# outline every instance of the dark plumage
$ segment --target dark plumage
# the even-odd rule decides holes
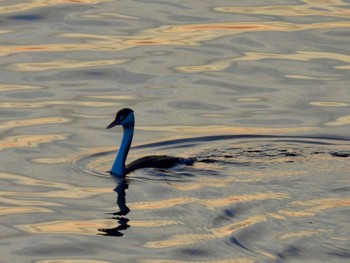
[[[138,159],[134,161],[127,165],[126,164],[126,169],[127,173],[129,173],[135,170],[143,168],[163,168],[161,169],[169,168],[178,164],[191,165],[196,161],[192,158],[183,158],[171,156],[163,155],[152,155],[150,156],[146,156]]]

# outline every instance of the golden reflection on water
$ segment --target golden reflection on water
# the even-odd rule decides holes
[[[4,34],[13,33],[13,31],[9,30],[0,30],[0,34]]]
[[[58,124],[67,123],[71,121],[70,119],[61,117],[45,117],[41,118],[25,119],[9,121],[2,122],[0,127],[0,131],[3,131],[15,128],[30,126],[42,125],[53,124]]]
[[[26,224],[16,225],[17,228],[30,233],[36,233],[45,234],[52,233],[61,234],[65,233],[68,234],[91,235],[96,235],[100,233],[98,230],[100,228],[110,228],[115,227],[115,220],[107,219],[95,219],[97,220],[92,220],[66,221],[60,220],[40,223],[36,224]],[[132,227],[155,228],[177,224],[177,221],[165,220],[152,220],[152,222],[148,221],[137,221],[133,220],[127,223]]]
[[[0,172],[0,178],[2,178],[4,180],[9,180],[13,181],[17,184],[21,185],[34,186],[43,186],[60,188],[64,188],[69,185],[67,185],[62,183],[52,181],[48,181],[36,179],[30,177],[14,174],[2,172]]]
[[[224,238],[232,235],[236,231],[245,228],[250,227],[261,222],[265,222],[267,220],[265,216],[257,215],[256,216],[252,216],[246,219],[242,220],[220,228],[207,229],[208,234],[180,234],[171,236],[169,239],[165,240],[157,241],[153,241],[147,242],[144,246],[148,248],[165,248],[191,245],[204,242],[211,239]]]
[[[177,260],[173,260],[153,259],[143,259],[139,261],[142,263],[185,263],[183,262],[192,263],[252,263],[256,262],[256,259],[255,258],[241,257],[236,257],[238,258],[221,259],[217,259],[201,261],[189,261]]]
[[[303,132],[313,130],[318,128],[316,127],[280,127],[276,128],[266,127],[241,127],[212,125],[190,126],[182,126],[178,125],[176,126],[169,125],[165,126],[139,126],[136,128],[140,130],[151,131],[159,131],[176,133],[180,133],[182,138],[184,138],[183,134],[190,136],[196,136],[202,135],[210,136],[208,135],[241,134],[275,134],[284,133]],[[181,138],[175,136],[168,139]]]
[[[254,215],[252,216],[251,216],[246,219],[232,223],[232,224],[219,228],[215,228],[211,230],[213,234],[216,238],[222,238],[227,237],[231,235],[238,230],[245,228],[247,228],[262,222],[266,222],[267,221],[267,217],[263,215]]]
[[[116,224],[111,220],[90,220],[88,221],[54,221],[35,224],[30,224],[16,225],[17,228],[29,233],[51,233],[62,234],[64,233],[69,234],[94,235],[98,235],[98,228],[102,225],[108,228],[112,227]]]
[[[0,84],[0,92],[3,91],[7,91],[24,90],[31,90],[35,89],[35,90],[39,89],[43,89],[43,87],[35,86],[26,85],[14,84]]]
[[[129,101],[139,99],[137,95],[89,95],[85,97],[97,99],[116,100],[125,100]]]
[[[97,260],[83,259],[70,259],[64,258],[66,259],[58,259],[40,260],[34,262],[36,263],[113,263],[114,261]]]
[[[173,25],[166,25],[155,28],[142,30],[139,34],[131,37],[129,36],[118,36],[69,33],[59,35],[62,37],[67,38],[90,39],[89,43],[94,46],[99,46],[100,50],[113,51],[122,50],[139,46],[150,45],[198,45],[200,42],[213,40],[221,37],[249,32],[268,31],[286,31],[290,32],[302,30],[349,27],[350,21],[343,21],[341,22],[329,22],[302,24],[297,24],[278,22],[265,22],[253,23],[249,22],[243,23],[223,23],[201,24]],[[85,43],[85,48],[87,47],[87,43]]]
[[[350,21],[340,21],[336,22],[325,22],[302,24],[279,22],[265,22],[253,23],[249,22],[243,23],[223,23],[201,24],[175,25],[166,25],[155,28],[141,30],[138,35],[128,36],[103,35],[76,33],[66,33],[56,36],[68,39],[81,39],[83,43],[59,43],[40,45],[21,45],[23,46],[4,45],[0,46],[0,56],[8,56],[15,53],[34,52],[61,52],[89,50],[110,51],[119,51],[141,46],[150,45],[198,45],[204,41],[208,41],[227,36],[249,32],[270,31],[292,32],[301,30],[328,29],[345,27],[346,28],[350,27]]]
[[[40,260],[34,262],[36,263],[113,263],[114,261],[97,260],[85,259],[70,259],[64,258],[66,259],[56,259]]]
[[[142,18],[138,17],[129,15],[118,13],[100,12],[102,13],[88,14],[84,14],[80,16],[83,18],[94,19],[98,20],[103,19],[117,18],[126,19],[139,20]]]
[[[320,232],[318,231],[297,231],[293,232],[285,233],[279,236],[279,239],[283,240],[288,239],[292,239],[304,237],[317,234]]]
[[[0,215],[8,215],[15,214],[34,213],[52,213],[53,211],[49,209],[45,208],[37,207],[8,207],[0,206]],[[0,198],[1,201],[1,196]],[[1,191],[0,194],[1,195]]]
[[[319,213],[329,209],[345,207],[350,207],[350,199],[332,198],[328,198],[330,199],[317,199],[313,200],[297,201],[291,203],[291,205],[300,206],[310,206],[310,208],[307,208],[299,211],[283,210],[279,210],[279,213],[289,216],[294,217],[313,216]]]
[[[36,197],[51,198],[63,198],[77,199],[86,198],[105,193],[111,193],[111,187],[77,187],[73,185],[58,182],[41,180],[19,175],[8,173],[0,172],[0,177],[4,180],[10,180],[16,182],[17,185],[36,186],[46,187],[51,189],[44,192],[25,192],[5,191],[0,193],[6,196]]]
[[[84,157],[93,155],[98,153],[102,153],[110,151],[115,150],[115,146],[110,146],[108,147],[101,147],[86,149],[82,150],[84,151],[76,152],[67,156],[51,158],[44,157],[40,158],[36,158],[32,160],[33,162],[45,164],[54,164],[67,163],[71,163]],[[92,161],[88,163],[88,167],[93,168],[91,167],[96,167],[100,164],[103,164],[105,161],[105,159],[99,159],[97,158],[96,160],[92,160]],[[111,161],[113,161],[113,157],[111,157]]]
[[[344,65],[340,66],[335,66],[336,69],[349,70],[350,70],[350,65]]]
[[[106,107],[115,106],[116,104],[112,102],[92,101],[81,101],[83,100],[77,101],[78,100],[72,101],[74,100],[61,101],[55,100],[57,101],[41,101],[33,102],[35,101],[25,102],[0,102],[0,108],[16,108],[14,109],[21,108],[43,108],[48,106],[63,105],[77,106],[94,107]]]
[[[96,99],[101,102],[101,100],[103,100],[112,101],[114,106],[115,107],[122,104],[133,104],[136,102],[142,102],[149,101],[152,99],[143,96],[141,95],[87,95],[86,98],[89,98]]]
[[[58,182],[41,180],[15,174],[0,172],[0,178],[3,180],[10,181],[17,186],[39,186],[41,187],[39,192],[31,191],[0,191],[0,202],[9,206],[0,206],[0,215],[14,215],[26,213],[54,213],[54,211],[48,207],[62,207],[66,205],[56,201],[62,199],[62,198],[77,199],[79,200],[101,194],[110,193],[111,191],[110,187],[77,187],[73,185]],[[34,228],[37,224],[27,226]],[[47,191],[43,191],[46,187]],[[38,227],[40,227],[39,223]],[[38,199],[45,199],[43,200]]]
[[[336,60],[350,64],[350,56],[344,55],[344,54],[325,52],[303,51],[297,51],[296,53],[292,54],[271,53],[251,52],[245,52],[244,55],[237,57],[221,59],[218,60],[209,64],[192,66],[186,66],[176,67],[175,69],[181,72],[188,73],[195,73],[213,71],[222,71],[230,67],[233,63],[247,61],[257,61],[265,59],[279,59],[301,61],[307,61],[319,59],[329,59]],[[341,69],[340,68],[346,69],[347,66],[335,66],[335,68]]]
[[[303,79],[320,80],[336,80],[339,78],[335,77],[328,77],[314,76],[298,75],[291,74],[287,74],[285,75],[284,76],[284,77],[294,79]]]
[[[20,196],[46,198],[44,197],[51,198],[66,198],[75,199],[88,198],[93,196],[111,192],[111,188],[109,187],[101,188],[103,187],[96,188],[76,187],[68,185],[64,185],[65,187],[64,189],[60,190],[55,190],[44,192],[5,192],[4,193],[9,196]]]
[[[267,193],[258,193],[250,195],[235,195],[222,198],[211,199],[207,199],[191,197],[171,198],[171,199],[147,202],[129,203],[130,207],[135,210],[153,210],[164,209],[179,205],[191,203],[201,204],[212,210],[219,207],[231,205],[235,203],[244,202],[258,201],[270,199],[278,199],[289,198],[289,195],[284,193],[275,193],[269,192]]]
[[[207,229],[208,233],[200,234],[182,234],[174,235],[164,240],[147,242],[144,247],[151,248],[165,248],[191,245],[204,242],[211,239],[224,238],[232,235],[236,231],[241,229],[248,228],[256,224],[267,221],[269,216],[270,217],[281,220],[287,220],[287,218],[283,216],[276,216],[272,213],[268,213],[265,215],[255,215],[242,220],[220,228]],[[290,205],[312,206],[311,208],[301,211],[293,211],[279,210],[278,213],[290,217],[302,217],[313,216],[316,214],[324,211],[330,209],[350,206],[350,200],[346,199],[339,199],[334,198],[330,199],[322,199],[290,203]],[[287,233],[281,235],[279,239],[293,239],[316,234],[320,231],[296,231]],[[263,251],[255,251],[261,253]]]
[[[173,34],[179,34],[185,39],[194,39],[193,43],[199,41],[210,40],[228,35],[229,35],[247,32],[270,31],[284,31],[290,32],[304,30],[348,27],[350,23],[350,21],[328,22],[300,24],[281,22],[267,22],[263,21],[258,23],[248,22],[241,22],[237,23],[233,22],[223,23],[199,24],[175,25],[162,26],[157,29],[151,29],[143,31],[144,35],[152,33],[161,33],[165,35],[170,33]],[[189,37],[193,35],[193,38]]]
[[[329,17],[350,18],[350,11],[348,8],[344,8],[345,4],[343,0],[299,0],[303,4],[295,5],[288,5],[248,6],[243,7],[239,6],[215,7],[217,8],[212,9],[217,12],[232,13],[246,14],[263,15],[286,16],[324,16]]]
[[[266,215],[274,219],[282,220],[286,220],[287,218],[287,217],[277,213],[266,213]]]
[[[28,72],[37,72],[50,70],[65,69],[79,69],[91,67],[99,67],[116,65],[128,62],[130,59],[112,59],[110,60],[95,60],[91,61],[73,60],[57,60],[42,62],[38,62],[18,63],[10,64],[6,67],[8,70]]]
[[[341,102],[329,101],[319,101],[317,102],[312,102],[309,104],[313,106],[328,107],[346,107],[350,106],[350,104],[348,103]]]
[[[350,115],[348,115],[340,117],[334,121],[328,122],[327,122],[323,125],[330,126],[342,126],[349,125],[350,123]]]
[[[52,202],[35,200],[23,200],[22,197],[27,195],[26,194],[28,193],[19,192],[7,191],[0,191],[0,202],[1,202],[5,204],[13,205],[30,206],[34,206],[32,207],[39,206],[62,206],[64,205],[60,204]],[[20,199],[15,199],[9,197],[11,196],[20,197]],[[15,208],[11,211],[16,212]],[[18,211],[22,211],[20,207]],[[33,209],[36,210],[36,208]]]
[[[40,135],[28,135],[10,136],[1,140],[0,141],[0,151],[10,148],[27,147],[37,147],[41,144],[55,141],[60,140],[66,140],[68,136],[68,134],[42,134]]]
[[[32,9],[43,8],[58,5],[67,4],[71,3],[72,4],[96,4],[113,1],[111,0],[43,0],[30,0],[25,2],[19,3],[13,3],[9,2],[0,6],[0,13],[4,14],[7,13],[20,12],[27,11]]]
[[[228,178],[221,178],[218,180],[211,178],[203,178],[199,181],[194,183],[180,184],[172,184],[172,188],[173,187],[181,191],[191,191],[202,188],[213,187],[222,188],[226,188],[228,184],[238,182],[253,182],[265,180],[269,178],[276,177],[296,176],[300,176],[307,175],[307,171],[292,171],[286,170],[288,171],[282,170],[284,171],[269,171],[269,173],[264,173],[260,171],[251,171],[247,172],[241,171],[235,171],[230,174]],[[213,164],[208,164],[208,169],[213,169]],[[199,168],[205,168],[200,163]],[[197,165],[194,166],[197,167]]]

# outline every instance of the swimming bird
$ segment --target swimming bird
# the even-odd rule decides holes
[[[105,129],[109,129],[115,126],[119,125],[123,125],[123,135],[120,147],[110,172],[113,175],[117,177],[125,177],[125,175],[137,169],[144,168],[168,168],[178,164],[192,165],[195,160],[194,158],[184,158],[171,156],[161,155],[156,155],[146,156],[136,160],[127,165],[125,163],[131,145],[134,132],[135,121],[134,110],[127,108],[125,108],[118,111],[116,115],[115,120],[108,125]]]

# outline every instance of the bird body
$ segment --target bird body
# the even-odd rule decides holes
[[[123,125],[123,136],[121,144],[118,153],[114,162],[111,170],[111,174],[117,177],[125,177],[125,175],[137,169],[144,168],[168,168],[178,164],[192,165],[195,159],[191,158],[185,158],[162,155],[156,155],[146,156],[136,160],[127,165],[125,163],[131,144],[134,132],[135,119],[133,110],[125,108],[118,112],[114,121],[107,126],[107,130],[117,125]]]
[[[136,160],[127,165],[126,166],[126,172],[129,173],[137,169],[144,168],[159,168],[166,169],[178,164],[191,165],[196,161],[192,158],[184,158],[171,156],[163,155],[152,155],[150,156],[146,156]]]

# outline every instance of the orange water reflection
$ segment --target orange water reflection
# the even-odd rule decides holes
[[[315,199],[315,200],[292,202],[291,205],[300,206],[309,206],[310,208],[303,209],[298,211],[284,210],[279,210],[279,213],[289,216],[294,217],[313,216],[317,214],[326,210],[337,208],[346,207],[350,207],[350,199],[345,199],[347,198],[342,199],[338,198],[331,198],[327,199]]]
[[[88,259],[84,259],[82,256],[81,259],[69,258],[65,257],[67,258],[61,259],[55,259],[39,260],[34,262],[37,263],[113,263],[114,261],[96,260]]]
[[[151,45],[198,45],[204,41],[208,41],[227,36],[249,32],[270,31],[274,31],[291,32],[305,30],[339,28],[343,27],[347,28],[350,27],[350,21],[340,21],[338,22],[323,22],[317,23],[301,24],[278,22],[240,23],[224,23],[202,24],[174,25],[166,25],[155,28],[147,29],[140,31],[138,35],[131,36],[103,35],[75,33],[69,33],[61,34],[56,37],[61,37],[67,39],[81,39],[83,43],[62,43],[39,45],[8,46],[4,45],[0,46],[0,56],[6,56],[17,53],[32,52],[61,52],[89,50],[110,51],[120,51],[140,46]]]
[[[65,259],[43,260],[35,261],[35,263],[111,263],[116,261],[93,260],[87,259],[69,259],[65,258]],[[251,263],[256,262],[256,258],[242,257],[235,257],[237,258],[221,259],[216,259],[201,261],[195,261],[198,263],[202,262],[203,263]],[[153,258],[147,258],[143,257],[141,260],[141,258],[136,261],[139,263],[183,263],[185,262],[194,263],[194,261],[172,260],[168,260]]]
[[[223,227],[210,229],[206,229],[207,233],[199,234],[182,234],[174,235],[164,240],[146,242],[145,247],[152,248],[166,248],[171,247],[186,246],[204,242],[211,239],[224,238],[232,235],[236,231],[242,229],[247,228],[259,223],[268,221],[268,217],[281,220],[287,220],[287,218],[283,216],[276,216],[272,213],[268,213],[265,215],[255,215]],[[318,199],[320,200],[315,200],[299,202],[292,202],[291,205],[312,206],[311,208],[300,211],[293,211],[279,210],[278,213],[290,217],[298,217],[313,216],[317,213],[330,209],[350,206],[350,200],[345,199]],[[293,239],[317,234],[321,231],[312,230],[314,231],[296,231],[285,233],[280,236],[280,239]],[[262,254],[264,254],[263,251],[255,251]]]
[[[30,186],[40,186],[40,192],[32,191],[11,191],[7,190],[0,191],[0,201],[4,206],[0,206],[0,215],[12,215],[28,213],[54,213],[54,207],[62,207],[67,206],[56,200],[62,200],[62,198],[77,199],[79,200],[93,196],[108,193],[111,191],[110,187],[77,187],[73,185],[58,182],[36,179],[25,176],[15,174],[0,172],[0,176],[1,180],[12,183],[12,185],[29,187]],[[46,192],[42,190],[47,189]]]
[[[207,241],[207,240],[227,237],[232,235],[236,231],[244,228],[251,227],[251,226],[267,220],[265,216],[261,216],[257,215],[258,216],[252,216],[248,218],[231,224],[220,228],[207,229],[208,234],[180,234],[172,236],[169,239],[160,241],[153,241],[145,243],[145,247],[152,248],[166,248],[171,247],[186,246]]]
[[[27,213],[52,213],[53,211],[49,209],[40,207],[10,207],[0,206],[0,215],[20,214]],[[1,192],[0,194],[1,196]],[[1,197],[0,199],[1,201]]]
[[[271,127],[240,127],[228,126],[212,125],[190,126],[182,126],[178,125],[176,126],[169,125],[165,126],[139,126],[136,128],[140,130],[151,131],[158,131],[176,133],[182,134],[181,136],[174,136],[168,139],[184,138],[183,134],[187,134],[189,136],[197,136],[202,135],[209,136],[207,135],[241,134],[276,134],[285,133],[304,132],[312,130],[317,129],[317,127],[277,127],[279,128]]]
[[[18,120],[8,121],[1,123],[0,130],[0,131],[4,131],[10,129],[22,127],[31,126],[43,125],[50,124],[58,124],[67,123],[71,121],[70,119],[61,117],[45,117],[41,118],[25,119]]]
[[[285,60],[306,61],[314,60],[319,59],[329,59],[336,60],[350,64],[350,56],[344,54],[325,52],[299,51],[295,52],[297,53],[291,54],[272,53],[250,52],[245,52],[243,56],[221,59],[216,61],[209,64],[192,66],[186,66],[176,67],[176,70],[186,73],[194,73],[212,71],[221,71],[226,69],[232,65],[233,63],[247,61],[257,61],[267,59],[281,59]],[[344,69],[349,66],[336,66],[333,68]]]
[[[108,152],[116,149],[114,148],[116,147],[109,146],[111,147],[99,147],[95,148],[85,149],[79,152],[76,152],[67,156],[58,157],[54,158],[46,157],[36,158],[32,160],[33,162],[45,164],[52,164],[69,163],[73,163],[78,160],[84,157],[93,155],[99,153]],[[98,167],[99,164],[102,164],[107,160],[103,159],[97,159],[91,161],[86,168],[91,167],[89,168]],[[111,157],[111,159],[106,161],[111,162],[112,162],[114,157]]]
[[[329,101],[316,101],[314,102],[310,102],[310,105],[314,106],[325,107],[346,107],[350,106],[350,104],[348,103],[341,102]]]
[[[10,136],[1,140],[0,141],[0,151],[3,150],[10,148],[27,147],[37,147],[41,144],[55,141],[60,140],[66,140],[68,136],[68,134],[43,134],[39,135],[28,135]]]
[[[194,183],[189,182],[185,184],[172,184],[172,188],[173,187],[181,191],[191,191],[202,188],[212,187],[216,187],[222,189],[227,187],[231,183],[242,182],[240,183],[249,182],[253,182],[265,180],[269,178],[276,177],[299,176],[303,176],[307,175],[307,171],[296,171],[284,170],[282,171],[269,171],[269,173],[264,173],[260,171],[235,171],[230,174],[228,178],[221,178],[217,179],[211,178],[203,178],[199,181]],[[213,164],[208,164],[208,169],[213,169]],[[199,168],[203,168],[202,164],[198,164]],[[288,197],[287,195],[285,196],[282,193],[280,197]]]
[[[99,195],[105,193],[110,193],[111,189],[109,187],[103,188],[92,188],[76,187],[67,185],[63,185],[66,187],[63,189],[59,190],[55,190],[44,192],[24,192],[26,193],[20,192],[0,192],[0,194],[3,194],[9,196],[23,196],[28,197],[49,198],[65,198],[76,199],[87,198],[92,196]],[[14,204],[17,202],[11,202]]]
[[[38,186],[50,188],[50,190],[37,192],[26,192],[4,191],[0,194],[6,196],[7,201],[9,196],[33,197],[44,198],[66,198],[77,199],[86,198],[97,195],[105,193],[111,193],[111,187],[77,187],[73,185],[57,182],[51,181],[41,180],[19,175],[8,173],[0,172],[0,177],[4,180],[10,180],[15,182],[19,185],[34,186]],[[13,198],[12,201],[8,201],[12,204],[16,204],[16,202]],[[18,203],[23,205],[22,200]]]
[[[296,232],[291,232],[282,234],[282,235],[278,238],[282,240],[287,239],[293,239],[297,238],[304,237],[317,234],[320,232],[318,231],[294,231]]]
[[[100,233],[98,229],[102,227],[105,228],[111,228],[115,226],[115,221],[106,219],[95,219],[97,220],[75,221],[64,221],[62,220],[46,222],[35,224],[30,224],[16,225],[16,227],[24,231],[31,233],[39,233],[43,234],[52,233],[61,234],[65,233],[68,234],[91,235],[96,235]],[[132,227],[153,228],[157,228],[177,224],[177,222],[169,220],[163,220],[143,221],[133,221],[128,222]]]
[[[111,0],[44,0],[46,1],[40,0],[31,0],[20,3],[11,3],[10,0],[7,4],[3,3],[0,7],[0,13],[5,14],[5,13],[20,12],[27,11],[33,9],[48,7],[58,5],[71,3],[72,4],[96,4],[113,1]]]
[[[195,261],[199,263],[201,262],[204,263],[250,263],[257,262],[255,258],[243,257],[235,257],[237,258],[221,259],[216,259],[201,261]],[[155,259],[144,259],[140,260],[140,263],[183,263],[185,262],[194,263],[194,261],[173,260],[167,260],[159,259],[153,258]]]
[[[350,18],[350,9],[343,7],[347,4],[341,0],[299,0],[301,4],[297,5],[280,5],[244,6],[246,7],[238,6],[234,6],[218,7],[214,8],[214,11],[219,12],[229,13],[248,14],[263,15],[286,16],[324,16],[329,17]]]
[[[31,72],[37,72],[50,70],[65,69],[78,69],[92,67],[96,68],[97,67],[109,66],[116,65],[128,62],[128,59],[114,59],[110,60],[95,60],[91,61],[75,60],[57,60],[42,62],[20,63],[8,64],[7,69],[16,71]]]
[[[44,101],[16,102],[0,102],[0,108],[16,108],[14,109],[21,108],[42,108],[53,105],[53,106],[58,105],[68,105],[75,106],[96,107],[104,107],[115,106],[116,104],[112,102],[93,101],[73,100],[61,101],[58,100],[54,101]]]
[[[207,199],[191,197],[187,197],[175,198],[164,200],[154,201],[148,202],[128,203],[132,210],[153,210],[164,209],[179,205],[185,204],[192,203],[200,204],[205,206],[209,209],[214,209],[220,207],[231,205],[235,203],[244,202],[258,201],[270,199],[279,199],[288,198],[290,195],[283,193],[274,193],[271,192],[267,193],[258,193],[250,195],[235,195],[222,198],[211,199]]]
[[[327,122],[323,125],[330,126],[341,126],[350,125],[350,115],[345,115],[347,116],[344,116],[337,118],[335,121]]]
[[[0,92],[5,91],[25,90],[31,90],[35,89],[35,90],[39,89],[43,89],[43,87],[35,86],[26,85],[14,84],[4,84],[0,83]]]

